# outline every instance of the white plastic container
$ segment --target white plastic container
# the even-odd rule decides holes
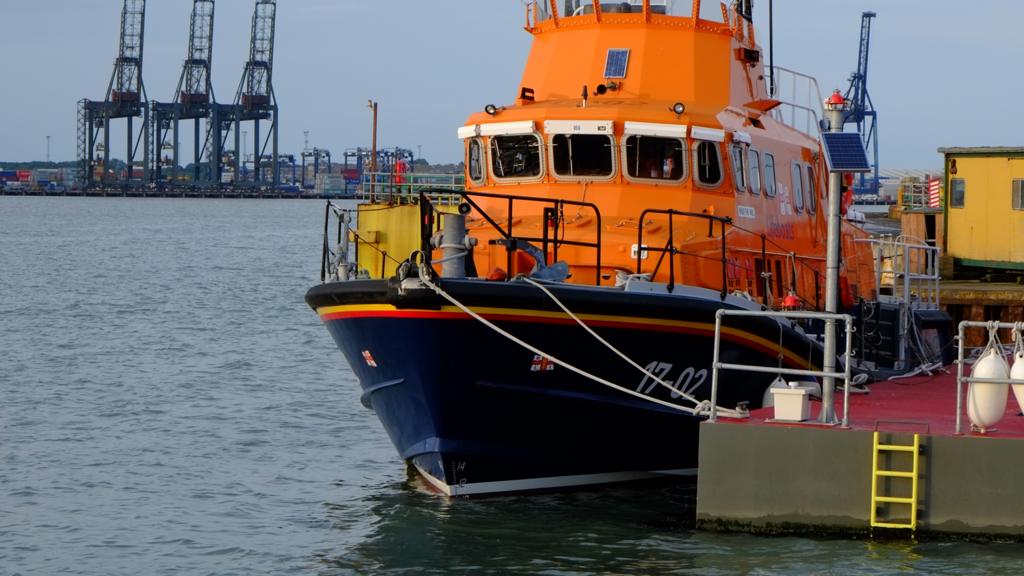
[[[773,396],[775,421],[800,422],[808,420],[810,416],[810,388],[799,387],[799,382],[791,382],[787,388],[771,388],[770,391]]]
[[[1005,413],[1009,390],[1009,384],[971,383],[968,391],[967,406],[968,416],[972,424],[983,433],[1000,421]],[[992,348],[985,352],[981,358],[975,363],[971,373],[972,378],[1009,379],[1009,368],[1005,360],[996,349]]]

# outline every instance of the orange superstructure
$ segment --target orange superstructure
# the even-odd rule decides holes
[[[458,134],[465,141],[468,192],[481,194],[467,223],[470,234],[479,240],[473,256],[482,276],[498,267],[512,273],[529,272],[534,260],[519,251],[512,258],[495,227],[514,237],[544,238],[549,263],[556,258],[570,263],[571,282],[612,285],[622,274],[650,273],[654,280],[744,292],[768,305],[781,306],[784,297],[794,293],[804,308],[824,308],[827,172],[817,133],[798,130],[782,122],[781,103],[768,94],[765,68],[746,1],[721,6],[721,22],[702,18],[701,0],[635,0],[624,2],[541,0],[530,5],[526,28],[535,38],[515,103],[473,114]],[[873,279],[870,250],[852,240],[868,235],[854,225],[843,221],[844,300],[870,296]],[[529,202],[525,198],[563,200],[567,203]],[[497,194],[521,198],[515,202],[486,195]]]

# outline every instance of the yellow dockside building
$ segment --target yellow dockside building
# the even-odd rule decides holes
[[[954,259],[958,267],[1013,270],[1024,270],[1024,147],[958,147],[938,149],[945,157],[945,254]]]

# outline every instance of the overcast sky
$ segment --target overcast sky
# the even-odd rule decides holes
[[[488,104],[513,102],[531,40],[523,29],[523,0],[279,0],[274,84],[281,107],[281,152],[299,153],[307,129],[311,145],[331,149],[337,157],[344,148],[370,145],[370,115],[365,103],[371,98],[380,102],[382,146],[407,146],[432,162],[458,162],[462,151],[454,133],[468,114]],[[861,11],[877,11],[873,29],[869,89],[879,113],[882,168],[930,168],[942,164],[935,150],[940,146],[1024,145],[1015,108],[1024,89],[1024,43],[1018,30],[1024,19],[1024,1],[1012,0],[775,0],[776,64],[816,75],[826,97],[833,87],[845,89],[856,66]],[[51,135],[53,160],[74,159],[76,101],[103,98],[117,51],[121,0],[0,0],[0,160],[25,161],[46,158],[46,136]],[[170,101],[186,51],[191,0],[157,0],[147,6],[144,80],[150,100]],[[218,101],[232,100],[247,54],[253,0],[217,0],[213,78]],[[767,41],[767,0],[755,1],[761,41]],[[112,152],[123,159],[123,144]]]

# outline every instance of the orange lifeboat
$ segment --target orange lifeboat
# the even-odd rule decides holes
[[[823,367],[823,348],[794,324],[759,315],[724,328],[715,324],[719,311],[756,312],[768,307],[823,308],[827,228],[824,213],[827,170],[815,122],[801,126],[788,120],[787,104],[771,95],[748,0],[737,2],[713,18],[701,14],[699,0],[539,0],[530,3],[526,29],[535,39],[514,101],[474,112],[456,132],[465,147],[467,189],[450,205],[443,196],[390,197],[359,211],[360,278],[335,278],[311,289],[305,299],[327,326],[360,382],[363,403],[374,409],[398,451],[435,489],[452,496],[558,488],[656,477],[666,471],[685,473],[696,466],[698,426],[711,407],[712,359],[761,367],[813,370]],[[853,240],[867,235],[855,224],[844,222],[844,273],[851,298],[872,291],[871,252]],[[776,374],[756,374],[732,380],[713,400],[725,413],[742,418],[746,407],[757,407]],[[349,268],[325,242],[323,271]],[[412,235],[409,245],[387,242]],[[637,438],[674,440],[637,442]]]

